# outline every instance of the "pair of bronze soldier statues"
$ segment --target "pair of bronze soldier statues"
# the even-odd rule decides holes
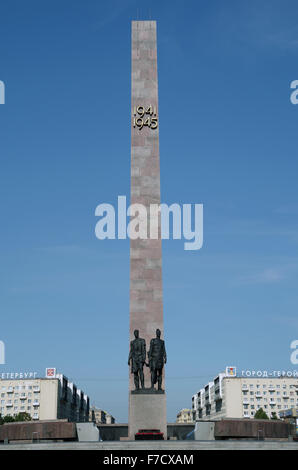
[[[154,385],[158,382],[158,390],[162,390],[161,386],[162,384],[162,373],[163,367],[167,360],[164,340],[160,339],[161,332],[158,328],[156,331],[156,338],[151,339],[150,344],[150,348],[148,352],[148,357],[149,363],[146,363],[146,343],[144,339],[139,337],[139,330],[135,330],[134,333],[135,339],[131,341],[128,361],[128,365],[131,365],[131,372],[134,376],[135,389],[139,391],[141,383],[141,388],[144,389],[144,374],[143,369],[144,365],[150,367],[151,377],[151,389],[154,390]]]

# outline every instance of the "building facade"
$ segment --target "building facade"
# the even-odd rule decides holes
[[[0,413],[2,417],[8,416],[13,416],[19,413],[26,413],[30,414],[33,420],[44,420],[67,419],[74,422],[84,422],[88,421],[89,415],[89,398],[84,392],[80,390],[61,373],[50,378],[10,379],[0,379]]]
[[[187,408],[180,410],[177,415],[176,423],[192,423],[193,421],[193,414],[191,409],[185,409]]]
[[[270,419],[275,413],[278,418],[282,411],[288,409],[298,406],[298,378],[290,377],[231,377],[225,373],[220,373],[216,377],[197,392],[192,398],[192,406],[193,418],[196,420],[217,420],[225,418],[253,418],[257,410],[262,408]]]
[[[115,418],[109,413],[101,409],[97,408],[93,405],[90,409],[89,416],[89,421],[95,422],[97,424],[114,424],[115,422]]]

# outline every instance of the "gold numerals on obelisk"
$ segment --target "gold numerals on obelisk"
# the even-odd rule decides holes
[[[147,126],[152,129],[156,129],[158,126],[158,118],[156,112],[156,107],[151,105],[147,106],[140,105],[138,106],[134,106],[133,109],[133,126],[134,128],[138,127],[140,131],[143,127]]]

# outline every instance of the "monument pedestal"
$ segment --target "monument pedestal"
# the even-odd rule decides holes
[[[128,429],[129,440],[135,440],[135,434],[141,429],[159,429],[164,435],[164,439],[167,440],[167,430],[166,407],[166,394],[162,391],[153,391],[150,389],[146,389],[135,392],[131,391],[129,395],[129,431]]]

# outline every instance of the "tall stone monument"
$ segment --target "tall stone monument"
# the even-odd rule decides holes
[[[130,240],[130,345],[129,362],[130,366],[129,403],[129,438],[133,440],[138,429],[159,429],[167,439],[165,386],[163,365],[166,360],[164,342],[160,338],[164,331],[163,324],[162,265],[160,215],[155,226],[155,235],[150,236],[150,225],[153,221],[150,217],[150,204],[160,204],[159,122],[158,103],[156,21],[132,21],[132,28],[131,142],[131,204],[141,204],[147,208],[147,239],[143,237]],[[145,340],[146,357],[144,361],[142,340]]]

